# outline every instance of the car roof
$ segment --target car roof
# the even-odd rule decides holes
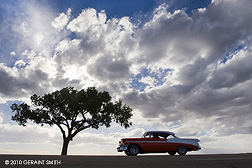
[[[145,131],[148,132],[157,133],[161,133],[166,134],[175,135],[175,133],[168,131]]]

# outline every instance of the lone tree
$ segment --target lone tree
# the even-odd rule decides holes
[[[111,102],[111,97],[108,92],[104,91],[102,92],[98,92],[95,87],[90,87],[85,90],[78,91],[71,87],[66,87],[61,90],[50,93],[43,96],[39,96],[35,94],[31,97],[33,107],[32,108],[25,103],[19,104],[19,105],[15,103],[11,105],[12,112],[15,112],[11,119],[15,121],[21,126],[26,126],[27,120],[30,120],[37,124],[41,124],[42,127],[44,123],[45,124],[49,124],[51,126],[55,124],[60,130],[63,136],[63,145],[61,155],[67,155],[67,151],[69,143],[78,133],[85,129],[89,128],[93,128],[97,129],[101,126],[105,125],[106,127],[110,127],[111,122],[114,121],[122,126],[126,128],[130,127],[133,124],[129,121],[132,115],[132,109],[126,105],[122,105],[122,100]]]

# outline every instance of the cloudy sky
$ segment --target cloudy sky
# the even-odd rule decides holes
[[[108,129],[103,127],[97,130],[89,129],[82,132],[70,143],[68,154],[117,154],[116,150],[119,140],[124,137],[140,137],[145,130],[166,130],[175,132],[179,137],[200,138],[202,150],[194,153],[232,153],[251,152],[252,130],[252,20],[252,2],[248,0],[202,0],[148,0],[144,1],[88,0],[84,1],[78,0],[40,0],[0,0],[0,150],[0,154],[60,154],[62,143],[61,134],[57,127],[42,126],[31,123],[25,128],[18,126],[11,118],[12,113],[9,107],[12,103],[24,101],[30,103],[29,97],[35,93],[41,95],[69,86],[81,89],[94,86],[101,91],[106,90],[111,94],[114,100],[122,99],[124,103],[133,108],[132,127],[126,130],[118,125],[114,124]]]

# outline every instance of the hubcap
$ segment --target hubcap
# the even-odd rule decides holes
[[[187,152],[186,148],[181,146],[180,148],[179,146],[179,153],[181,154],[185,154]]]

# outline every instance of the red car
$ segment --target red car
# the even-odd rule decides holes
[[[126,155],[131,156],[135,156],[139,154],[139,153],[143,154],[144,153],[163,153],[167,152],[171,155],[175,155],[177,153],[180,155],[184,155],[189,151],[196,151],[201,149],[198,139],[188,139],[180,138],[176,137],[174,133],[173,132],[163,131],[148,131],[143,134],[142,138],[125,138],[120,141],[119,142],[119,146],[117,149],[118,153],[124,151]]]

